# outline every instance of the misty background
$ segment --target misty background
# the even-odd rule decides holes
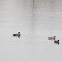
[[[0,0],[0,62],[62,62],[62,49],[61,51],[62,47],[62,0]],[[57,41],[59,38],[60,42],[59,40],[60,44],[59,45],[55,44],[54,45],[54,41],[48,40],[48,36],[54,36],[55,34]],[[21,32],[21,36],[20,38],[16,37],[13,37],[13,33],[16,33],[20,31]]]

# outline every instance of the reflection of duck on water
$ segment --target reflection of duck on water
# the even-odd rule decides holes
[[[18,36],[19,38],[21,34],[20,33],[19,31],[17,34],[13,34],[13,36]]]

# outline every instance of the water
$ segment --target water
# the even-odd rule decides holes
[[[60,1],[58,0],[52,1],[54,0],[46,0],[48,1],[42,0],[15,0],[0,0],[0,62],[62,62],[61,58],[62,56],[61,52],[62,52],[61,48],[62,46],[62,37],[61,39],[62,35],[61,36],[62,32],[62,28],[61,30],[62,22],[61,24],[62,18],[62,14],[61,9],[62,11],[61,2],[62,4],[61,0]],[[60,40],[60,44],[58,45],[53,43],[55,42],[53,41],[48,40],[48,36],[53,36],[55,35],[58,37],[55,39],[59,39]],[[13,37],[13,33],[16,33],[20,31],[21,32],[21,36],[20,38],[16,37]]]

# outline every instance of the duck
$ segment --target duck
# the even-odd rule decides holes
[[[54,40],[54,44],[55,43],[59,45],[59,40]]]
[[[56,36],[52,36],[54,37],[48,37],[48,40],[55,40],[56,38]]]
[[[19,31],[17,34],[13,34],[13,36],[18,36],[19,38],[21,34],[20,33]]]

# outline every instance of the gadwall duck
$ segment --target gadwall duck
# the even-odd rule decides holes
[[[48,37],[48,40],[55,40],[56,38],[56,36],[52,36],[54,37]]]
[[[19,31],[17,34],[13,34],[13,36],[18,36],[19,38],[21,34],[20,33]]]

